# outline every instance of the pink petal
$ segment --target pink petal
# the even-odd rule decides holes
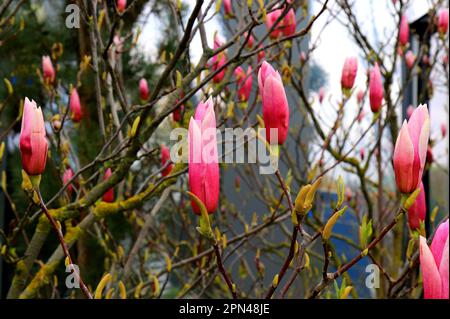
[[[420,248],[419,246],[420,254],[420,262],[422,273],[424,293],[424,299],[436,299],[440,298],[441,294],[441,279],[436,263],[424,237],[420,236]]]
[[[449,222],[448,218],[445,222],[439,225],[436,231],[431,244],[431,252],[432,252],[437,265],[440,265],[445,243],[449,235]]]
[[[414,191],[413,169],[414,155],[414,150],[413,145],[408,132],[406,120],[403,124],[396,142],[394,152],[393,159],[394,171],[397,185],[401,193],[409,193]]]
[[[449,299],[449,238],[447,235],[447,239],[444,246],[442,258],[439,268],[439,272],[441,277],[442,285],[441,298],[445,299]]]

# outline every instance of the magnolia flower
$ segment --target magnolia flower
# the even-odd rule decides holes
[[[376,113],[380,111],[382,105],[383,93],[383,87],[381,75],[378,63],[375,63],[375,64],[371,71],[370,72],[369,95],[371,109],[373,113]]]
[[[248,48],[251,49],[253,48],[254,42],[254,38],[252,34],[249,35],[249,37],[247,32],[245,33],[244,34],[244,40],[245,38],[246,40],[248,35],[247,45]]]
[[[218,70],[224,65],[226,64],[226,54],[223,50],[212,57],[212,71],[214,72]],[[224,68],[213,77],[213,82],[216,83],[220,83],[223,79],[225,75],[226,71],[226,68]],[[213,49],[216,50],[222,46],[223,45],[223,41],[222,40],[216,32],[216,34],[214,40],[214,44]]]
[[[140,99],[143,101],[147,101],[149,97],[149,90],[147,81],[145,78],[141,78],[139,82],[139,89]]]
[[[188,135],[189,151],[189,162],[188,166],[189,184],[190,191],[198,197],[204,204],[209,213],[213,213],[216,211],[219,197],[219,171],[216,132],[216,121],[213,103],[210,97],[205,103],[202,102],[197,106],[194,117],[190,119]],[[196,203],[192,200],[191,202],[195,214],[200,214],[200,210]]]
[[[226,17],[232,17],[233,15],[232,8],[232,4],[231,0],[225,0],[223,1],[224,9],[224,10]]]
[[[238,93],[239,100],[242,102],[247,102],[249,98],[251,92],[253,79],[252,70],[251,66],[249,66],[246,74],[243,69],[241,67],[237,67],[234,72],[237,79]]]
[[[325,91],[324,87],[320,87],[318,94],[320,104],[321,102],[321,105],[323,101],[325,96]]]
[[[425,299],[449,299],[449,222],[448,219],[440,225],[436,231],[430,248],[425,237],[420,236],[420,263],[422,275],[424,294]]]
[[[399,37],[399,42],[402,47],[406,47],[409,41],[409,24],[407,19],[406,16],[402,16],[400,24]]]
[[[103,194],[102,200],[105,202],[110,202],[108,203],[114,202],[114,189],[115,188],[111,187]],[[108,180],[111,176],[112,175],[112,171],[111,168],[108,168],[105,172],[103,179],[104,181]]]
[[[411,193],[417,189],[420,185],[425,164],[430,130],[430,122],[427,105],[420,105],[415,109],[408,122],[404,121],[396,142],[394,151],[393,160],[396,183],[400,192],[407,194]]]
[[[54,82],[56,75],[55,70],[53,66],[52,62],[49,56],[43,56],[42,59],[42,63],[43,77],[45,82],[49,84],[55,83]]]
[[[39,108],[34,100],[30,101],[26,96],[24,104],[21,129],[19,147],[22,159],[22,167],[29,176],[40,175],[44,172],[46,164],[48,148],[46,137],[45,125],[42,111],[40,107]]]
[[[354,83],[357,73],[358,65],[357,58],[355,57],[349,57],[345,59],[344,65],[342,70],[341,79],[341,86],[343,90],[351,90],[353,87]]]
[[[73,178],[74,174],[73,170],[69,167],[64,171],[63,178],[63,182],[64,186],[66,184]],[[69,197],[71,196],[73,189],[73,185],[71,184],[69,184],[66,189],[67,193]]]
[[[258,73],[258,79],[259,91],[262,97],[263,111],[263,117],[266,130],[266,138],[269,143],[277,142],[277,144],[282,145],[287,138],[289,126],[289,108],[287,98],[280,74],[276,71],[273,68],[270,64],[264,61]],[[272,141],[271,132],[272,129],[277,129],[278,139],[277,141]]]
[[[357,93],[357,100],[358,104],[361,104],[363,101],[365,93],[364,90],[360,89],[359,89]]]
[[[438,20],[438,30],[439,34],[443,37],[447,33],[449,20],[449,10],[447,7],[446,9],[442,9],[439,11]]]
[[[118,12],[122,13],[126,9],[127,1],[125,0],[117,0],[117,8]]]
[[[77,91],[76,88],[73,88],[70,97],[69,107],[71,112],[71,117],[73,122],[80,122],[83,116],[81,106],[80,99]]]
[[[440,126],[441,132],[442,139],[443,138],[445,138],[447,133],[447,127],[445,122],[444,122],[442,123],[441,124],[441,128]]]
[[[425,192],[424,187],[422,182],[420,182],[420,192],[418,196],[413,204],[408,210],[408,221],[410,229],[413,230],[420,229],[420,223],[425,221],[426,213],[426,205]]]
[[[170,150],[165,145],[161,145],[161,164],[164,168],[165,165],[168,165],[161,171],[162,176],[166,176],[169,175],[172,170],[173,166],[173,163],[166,164],[170,161]]]
[[[410,50],[406,53],[405,57],[405,61],[408,68],[411,69],[414,65],[416,57],[415,57],[414,53]]]

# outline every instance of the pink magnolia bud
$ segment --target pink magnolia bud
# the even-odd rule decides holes
[[[426,213],[426,205],[425,192],[424,187],[422,182],[420,182],[420,192],[418,196],[413,204],[408,211],[408,221],[410,229],[413,230],[420,229],[420,223],[425,221]]]
[[[248,36],[247,47],[250,49],[252,49],[254,44],[254,38],[252,34],[250,34],[249,38]],[[247,39],[248,33],[246,33],[248,32],[244,33],[244,39]]]
[[[73,178],[74,174],[73,170],[69,167],[64,171],[63,178],[63,182],[64,186],[66,184]],[[69,184],[66,189],[68,195],[70,198],[73,191],[73,185],[71,184]]]
[[[354,83],[357,73],[358,65],[357,58],[355,57],[349,57],[345,59],[344,65],[342,70],[341,79],[341,86],[343,90],[351,90],[353,87]]]
[[[149,97],[149,90],[147,81],[145,78],[141,78],[139,82],[139,89],[140,99],[143,101],[147,101]]]
[[[420,105],[415,109],[408,122],[405,120],[396,141],[393,158],[394,169],[396,182],[398,188],[401,193],[409,194],[418,188],[421,181],[426,159],[430,128],[430,122],[428,110],[426,105]]]
[[[238,95],[240,101],[243,102],[247,102],[251,93],[253,79],[252,70],[251,66],[249,66],[246,74],[242,69],[242,68],[237,72],[241,72],[240,74],[235,77],[237,77]]]
[[[408,68],[411,69],[414,65],[416,57],[415,57],[414,53],[410,50],[406,53],[405,57],[405,61]]]
[[[420,264],[422,275],[424,294],[425,299],[449,299],[449,224],[448,219],[437,228],[430,248],[425,237],[420,236],[420,242],[419,246],[420,256]]]
[[[161,145],[161,164],[164,168],[165,165],[167,165],[162,171],[161,173],[163,177],[169,175],[172,170],[173,166],[173,163],[166,164],[170,161],[170,150],[165,145]]]
[[[182,118],[182,114],[184,110],[184,105],[181,105],[175,109],[172,114],[173,120],[177,122],[181,122]]]
[[[430,65],[430,59],[428,55],[426,53],[422,58],[422,63],[427,66]]]
[[[320,104],[321,102],[321,105],[323,101],[325,96],[325,91],[324,87],[321,87],[319,90],[318,95]]]
[[[442,62],[445,66],[448,65],[449,58],[447,54],[442,57]]]
[[[220,176],[219,171],[217,146],[216,131],[216,122],[213,101],[209,98],[205,103],[201,102],[197,107],[194,117],[190,119],[188,135],[189,151],[189,161],[188,165],[189,185],[190,191],[198,197],[204,204],[210,214],[215,212],[217,208],[219,196],[219,180]],[[194,201],[191,201],[194,212],[198,215],[200,214],[199,208]]]
[[[383,88],[382,79],[378,63],[375,63],[375,65],[370,72],[369,94],[370,104],[371,109],[373,113],[378,113],[380,110],[382,105],[383,95]]]
[[[125,0],[117,0],[117,8],[118,12],[122,13],[126,9],[127,1]]]
[[[446,32],[447,33],[449,21],[449,10],[448,8],[446,9],[442,9],[439,11],[438,22],[438,31],[441,36],[445,36]]]
[[[219,52],[219,53],[212,57],[212,71],[214,72],[221,68],[222,66],[226,64],[226,53],[223,51]],[[216,83],[220,83],[223,79],[225,75],[226,71],[226,67],[218,73],[213,77],[213,82]],[[215,51],[223,45],[223,41],[222,40],[216,32],[216,34],[214,40],[214,45],[213,47]]]
[[[29,176],[40,175],[44,172],[47,158],[48,144],[46,138],[45,124],[41,108],[37,106],[36,102],[34,100],[30,101],[26,96],[24,104],[21,129],[19,147],[22,159],[22,167]]]
[[[102,200],[105,202],[110,202],[108,203],[114,202],[114,189],[115,188],[111,187],[103,194]],[[112,171],[111,168],[108,168],[105,172],[103,179],[104,181],[108,180],[111,176],[112,175]]]
[[[262,50],[258,52],[258,57],[257,55],[258,61],[259,64],[263,59],[264,61],[265,55],[264,49],[263,51],[262,49],[263,47],[261,43],[258,48]]]
[[[281,20],[277,25],[273,26],[278,19],[283,11],[282,9],[278,9],[271,12],[270,12],[266,15],[266,19],[265,23],[268,31],[273,27],[273,31],[270,32],[270,38],[278,38],[281,32],[280,28]]]
[[[73,122],[80,122],[83,116],[82,110],[81,107],[80,99],[77,91],[76,88],[73,88],[70,97],[69,107],[71,112],[71,117]]]
[[[232,4],[231,0],[224,0],[223,2],[225,15],[228,17],[234,16],[233,15],[233,11],[232,13],[233,7],[232,9]]]
[[[350,188],[346,188],[345,191],[345,195],[347,203],[348,202],[350,202],[353,196],[353,193],[351,189]]]
[[[361,109],[359,113],[358,112],[357,120],[360,124],[361,122],[364,118],[366,114],[367,113],[363,110],[365,109]]]
[[[399,42],[402,47],[406,47],[409,41],[409,24],[407,19],[406,16],[402,16],[400,24],[399,37]]]
[[[281,29],[284,36],[290,36],[296,33],[296,17],[295,12],[293,8],[291,8],[285,16],[282,22],[282,29]]]
[[[270,133],[271,129],[276,129],[278,136],[278,144],[281,145],[285,142],[288,134],[289,124],[289,108],[287,98],[280,74],[276,71],[273,68],[270,64],[264,61],[258,73],[258,80],[259,90],[262,97],[263,110],[263,115],[266,131],[266,138],[269,143],[271,143],[271,138]]]
[[[51,60],[49,56],[43,56],[42,59],[42,65],[43,75],[44,81],[49,84],[55,83],[54,82],[56,74]]]
[[[441,123],[441,134],[442,138],[445,138],[447,133],[447,127],[445,122]]]
[[[360,156],[361,160],[364,160],[365,156],[365,149],[363,148],[361,148],[359,154],[360,152]]]
[[[407,120],[408,119],[409,119],[413,113],[415,109],[412,105],[409,105],[406,111]]]
[[[363,101],[365,93],[364,90],[360,89],[359,88],[357,95],[357,100],[358,104],[361,104]]]

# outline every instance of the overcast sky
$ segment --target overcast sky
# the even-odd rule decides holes
[[[338,21],[334,20],[322,31],[323,26],[329,19],[329,15],[326,11],[316,22],[311,31],[311,41],[315,41],[320,32],[320,44],[314,52],[313,59],[325,69],[328,75],[328,83],[326,87],[327,97],[334,101],[341,96],[340,79],[343,62],[347,56],[359,56],[360,52],[345,29]],[[355,1],[354,10],[363,31],[372,43],[376,43],[390,36],[395,27],[396,22],[390,18],[390,13],[394,10],[391,1],[367,0],[365,1]],[[156,59],[157,45],[161,38],[161,22],[151,14],[142,27],[142,32],[139,43],[139,49],[145,52],[152,60]],[[448,117],[442,115],[447,104],[447,96],[441,92],[436,92],[431,102],[432,136],[438,136],[440,132],[440,125]],[[412,0],[406,12],[409,21],[413,21],[427,12],[429,0]],[[218,20],[214,18],[209,21],[206,29],[208,40],[212,47],[212,40],[215,30],[222,34]],[[366,78],[365,74],[367,67],[364,60],[360,59],[358,74],[355,85],[364,89]],[[197,32],[191,47],[191,57],[194,64],[201,56],[201,43]],[[439,143],[434,149],[436,157],[447,163],[447,159],[441,157],[448,147],[448,143]],[[331,107],[327,109],[325,103],[321,107],[324,117],[332,119],[335,115]],[[321,1],[312,1],[313,5],[310,14],[317,13],[321,7]],[[348,114],[353,115],[357,107],[355,101],[348,104]],[[193,9],[196,0],[184,0],[183,3],[189,5],[189,12]],[[148,7],[142,16],[147,17],[149,8]],[[372,117],[366,116],[366,123],[370,121]],[[367,104],[366,109],[369,113],[369,108]],[[350,121],[348,116],[345,121]]]

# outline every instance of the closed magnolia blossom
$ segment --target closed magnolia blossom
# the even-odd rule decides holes
[[[426,208],[427,210],[426,203],[425,192],[424,187],[422,181],[420,184],[420,192],[418,196],[413,204],[408,210],[408,220],[409,228],[412,230],[416,230],[420,229],[420,223],[425,221],[426,213]]]
[[[378,113],[381,109],[383,97],[383,87],[381,73],[377,62],[370,72],[369,94],[370,106],[373,113]]]
[[[213,102],[210,97],[206,102],[201,102],[197,107],[193,118],[190,119],[188,134],[189,152],[188,174],[190,191],[198,197],[203,203],[210,214],[215,212],[217,208],[219,196],[219,170],[216,131],[216,122]],[[200,210],[195,201],[191,201],[194,212],[199,216]]]
[[[365,156],[365,149],[363,148],[361,148],[359,154],[360,152],[360,156],[361,160],[364,160]]]
[[[33,99],[31,102],[26,96],[24,103],[20,136],[19,147],[22,159],[22,166],[25,172],[30,176],[40,175],[44,172],[46,164],[48,148],[48,144],[46,137],[45,125],[42,110]]]
[[[443,37],[447,33],[449,21],[449,10],[447,7],[446,9],[442,9],[439,11],[438,20],[438,30],[439,34]]]
[[[259,70],[258,79],[259,91],[262,97],[262,105],[263,117],[266,130],[266,138],[269,143],[281,145],[285,142],[288,134],[289,124],[289,107],[285,91],[280,74],[276,71],[273,68],[270,64],[264,61]],[[277,130],[277,140],[275,141],[271,135],[273,129]]]
[[[324,87],[320,87],[318,94],[320,104],[321,102],[321,105],[323,101],[325,96],[325,89]]]
[[[294,34],[296,30],[296,19],[295,12],[292,7],[281,20],[280,20],[276,26],[275,24],[285,9],[277,9],[270,12],[266,15],[266,26],[269,31],[273,26],[273,32],[272,30],[269,36],[272,38],[278,38],[280,35],[289,36]]]
[[[447,133],[447,127],[446,123],[441,123],[441,128],[440,126],[441,132],[442,139],[443,138],[445,138]]]
[[[414,53],[410,50],[405,54],[405,62],[408,68],[411,69],[414,65],[416,57],[415,57]]]
[[[212,71],[214,72],[218,70],[224,65],[226,64],[226,54],[223,50],[212,57]],[[216,74],[213,78],[213,82],[216,83],[220,83],[223,79],[225,75],[226,71],[226,68],[223,68],[221,71]],[[214,45],[213,47],[215,51],[223,45],[223,40],[218,36],[220,35],[216,34],[214,40]]]
[[[249,66],[246,74],[243,69],[241,67],[237,67],[234,72],[237,80],[238,94],[239,101],[243,102],[247,102],[249,98],[251,92],[253,79],[252,70],[251,66]]]
[[[223,2],[224,10],[226,17],[232,17],[233,15],[232,1],[230,0],[224,0]]]
[[[170,160],[170,150],[164,145],[162,145],[161,148],[161,164],[163,167],[166,166],[161,172],[162,176],[166,176],[169,175],[173,168],[173,163],[169,162],[171,163],[167,164]]]
[[[261,51],[259,51],[257,56],[258,62],[259,63],[263,60],[265,59],[265,50],[264,52],[263,47],[261,43],[258,48]]]
[[[139,82],[139,91],[140,99],[143,101],[147,101],[149,97],[149,90],[147,81],[145,78],[141,78]]]
[[[114,202],[114,189],[115,188],[111,187],[103,194],[102,200],[109,203]],[[108,168],[105,172],[103,179],[104,181],[108,180],[111,176],[112,175],[112,171],[111,168]]]
[[[408,19],[403,15],[401,19],[400,25],[399,36],[399,43],[402,48],[405,48],[409,42],[409,26]]]
[[[249,35],[249,37],[247,32],[245,33],[244,34],[244,40],[245,38],[246,40],[248,35],[247,45],[248,48],[251,49],[253,48],[254,42],[254,38],[252,34]]]
[[[424,295],[424,299],[449,299],[449,222],[448,219],[438,227],[436,231],[430,247],[428,245],[425,237],[420,236],[420,242],[419,246],[420,256],[420,265],[422,276]]]
[[[279,19],[280,16],[283,11],[282,9],[277,9],[267,13],[265,23],[268,31],[272,29],[273,26],[273,30],[270,33],[270,38],[278,38],[281,33],[280,26],[281,20],[278,25],[274,26],[275,22]]]
[[[42,59],[42,68],[44,81],[49,84],[50,84],[54,83],[56,75],[55,70],[53,66],[52,62],[49,56],[43,56]]]
[[[343,90],[351,90],[353,87],[357,73],[358,65],[357,58],[355,57],[349,57],[345,60],[341,75],[341,86]]]
[[[173,120],[177,122],[181,122],[182,118],[182,114],[184,110],[184,105],[180,105],[172,112],[172,116]]]
[[[284,36],[290,36],[296,33],[296,17],[295,12],[293,8],[291,8],[285,16],[282,23],[282,29],[281,29]]]
[[[358,104],[361,104],[363,101],[365,93],[364,90],[360,89],[359,89],[357,93],[357,100]]]
[[[425,165],[430,131],[430,122],[428,110],[426,105],[421,105],[416,108],[408,121],[404,121],[396,142],[393,157],[393,163],[397,188],[401,193],[408,194],[416,190],[420,185]]]
[[[74,174],[73,170],[69,167],[64,171],[63,178],[63,182],[64,186],[66,184],[73,178]],[[69,184],[66,189],[68,196],[70,197],[73,191],[73,185],[71,184]]]
[[[73,122],[80,122],[83,116],[80,100],[78,93],[76,88],[73,88],[70,97],[69,107],[71,112],[71,118]]]
[[[125,0],[117,0],[117,8],[118,12],[122,13],[126,9],[127,1]]]

